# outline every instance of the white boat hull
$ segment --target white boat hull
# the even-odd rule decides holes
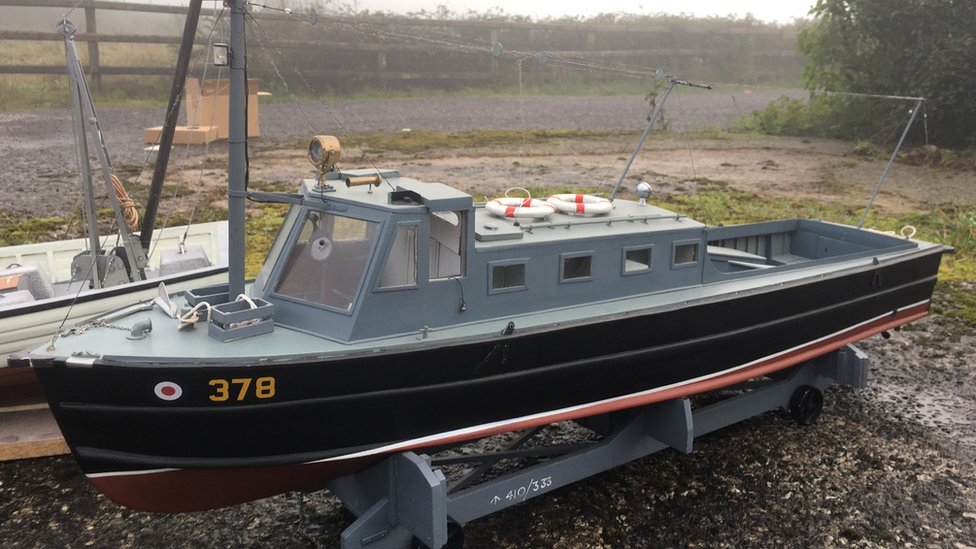
[[[185,245],[202,247],[213,266],[101,289],[70,293],[0,308],[0,356],[4,357],[45,340],[50,340],[59,328],[69,328],[85,319],[156,296],[160,282],[165,282],[168,291],[181,291],[226,282],[227,250],[227,222],[213,222],[181,227],[172,227],[155,231],[148,269],[157,272],[164,252],[177,249],[186,235]],[[8,247],[0,249],[0,268],[15,265],[33,265],[57,287],[65,285],[70,278],[71,262],[75,255],[87,248],[87,239],[68,240]]]

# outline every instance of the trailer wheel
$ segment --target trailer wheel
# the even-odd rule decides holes
[[[816,388],[808,385],[804,385],[797,388],[793,393],[790,400],[789,407],[790,414],[796,422],[802,425],[809,425],[815,422],[819,417],[823,408],[823,392]]]

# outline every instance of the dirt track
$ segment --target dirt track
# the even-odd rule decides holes
[[[972,549],[976,542],[976,337],[937,314],[884,340],[877,336],[861,344],[873,359],[869,389],[858,392],[838,386],[827,393],[825,413],[814,426],[799,427],[782,414],[766,414],[696,441],[696,451],[687,457],[668,450],[466,526],[467,548],[683,547],[938,547]],[[0,543],[5,547],[334,547],[347,519],[327,493],[289,494],[234,508],[187,515],[153,515],[124,509],[96,494],[69,457],[0,464]],[[850,159],[841,143],[775,140],[749,145],[718,143],[694,157],[693,175],[718,180],[763,194],[802,194],[861,206],[884,162]],[[34,210],[52,201],[29,185],[11,193],[10,186],[45,174],[59,185],[75,184],[67,174],[74,165],[43,162],[35,147],[71,145],[57,114],[0,113],[0,162],[14,161],[0,173],[1,207]],[[551,185],[584,172],[596,178],[617,155],[611,150],[553,154],[532,149],[521,164],[546,167],[530,171],[495,157],[386,157],[405,162],[422,177],[487,178],[502,166],[507,176],[486,185],[499,188],[516,179]],[[972,203],[973,175],[906,169],[884,195],[881,206],[894,210],[951,200]],[[348,106],[348,112],[382,121],[375,129],[423,128],[414,123],[423,103]],[[691,178],[677,158],[690,155],[684,147],[662,144],[668,160],[642,162],[637,169],[678,193],[683,181]],[[260,151],[257,158],[271,161],[255,171],[266,181],[284,181],[307,168],[288,168],[294,162],[303,162],[301,153]],[[157,118],[149,112],[118,111],[118,123],[140,128]],[[31,143],[11,142],[13,119],[39,133]],[[265,136],[285,142],[295,135],[265,123]],[[458,114],[457,127],[430,127],[444,131],[485,126]],[[451,107],[474,116],[481,99]],[[125,162],[144,154],[129,139]],[[615,127],[639,128],[639,120],[620,120]],[[932,183],[922,187],[905,182],[908,177]]]

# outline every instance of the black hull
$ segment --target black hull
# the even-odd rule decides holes
[[[33,362],[66,439],[93,483],[120,503],[151,510],[180,511],[232,504],[292,489],[306,488],[363,466],[384,453],[428,447],[536,425],[602,413],[712,390],[782,369],[926,315],[940,256],[936,252],[874,269],[759,293],[745,294],[683,307],[498,337],[493,340],[329,360],[302,360],[272,364],[137,366],[96,362],[91,368],[65,367],[64,362]],[[208,380],[216,377],[276,377],[276,396],[273,402],[216,405],[208,401]],[[151,388],[161,381],[176,381],[185,391],[178,404],[156,400]],[[214,494],[208,483],[224,484],[251,478],[251,487]],[[255,470],[269,476],[254,484]]]

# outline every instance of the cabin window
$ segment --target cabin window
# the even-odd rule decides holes
[[[592,280],[591,268],[592,270],[592,251],[560,254],[560,282],[577,282]]]
[[[489,263],[489,293],[499,293],[522,290],[526,289],[526,260],[512,260],[495,262]]]
[[[624,275],[643,273],[651,271],[652,261],[652,252],[653,246],[638,246],[636,247],[625,247],[623,253],[623,260],[622,271]]]
[[[674,250],[672,267],[687,267],[697,264],[698,258],[699,242],[697,241],[674,242]]]
[[[464,250],[463,212],[444,211],[440,212],[432,212],[430,216],[429,267],[429,276],[432,280],[463,276],[464,272]]]
[[[399,288],[417,286],[417,235],[418,229],[416,225],[402,225],[398,227],[396,235],[388,253],[385,265],[378,283],[378,288]]]
[[[288,211],[280,228],[267,254],[265,262],[262,266],[255,281],[255,287],[264,289],[272,275],[273,268],[276,262],[275,259],[279,257],[282,249],[287,241],[296,221],[299,217],[302,208],[297,206],[292,206]]]
[[[293,246],[275,289],[278,294],[315,303],[346,312],[351,311],[358,293],[379,228],[379,223],[310,210],[305,220],[301,232]]]

